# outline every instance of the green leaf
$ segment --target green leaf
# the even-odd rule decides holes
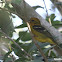
[[[37,44],[41,47],[39,48],[44,48],[45,46],[49,45],[49,43],[45,43],[37,42]],[[37,50],[37,48],[35,44],[33,44],[31,48],[30,47],[29,52],[32,51]]]
[[[57,25],[56,23],[52,25],[56,28],[58,28],[62,27],[62,24],[58,23]]]
[[[28,62],[43,62],[45,61],[39,60],[35,59],[37,60],[27,61]]]
[[[14,28],[22,28],[27,27],[27,25],[23,20],[23,24],[16,27]]]
[[[47,48],[46,47],[43,51],[46,56],[48,56],[49,50],[50,50],[55,46],[50,46],[52,47]]]
[[[49,21],[49,17],[51,21],[53,26],[56,28],[58,28],[62,26],[62,25],[61,21],[56,20],[54,21],[55,16],[56,18],[55,14],[51,14],[51,15],[46,17],[46,20]]]
[[[33,44],[31,48],[30,47],[29,52],[34,51],[35,50],[36,52],[37,48],[35,44]]]
[[[56,57],[56,55],[52,50],[50,56],[51,57],[53,58]]]
[[[24,54],[25,56],[25,53],[16,46],[14,44],[10,45],[14,48],[13,50],[15,54],[19,57],[23,57]],[[21,45],[23,44],[19,43],[21,44],[18,43],[18,45],[22,47]]]
[[[13,60],[13,58],[8,58],[3,62],[12,62]]]
[[[62,34],[62,31],[61,32]]]
[[[24,62],[28,61],[28,59],[24,57],[21,56],[20,58],[15,61],[16,62]]]
[[[33,6],[32,9],[33,7],[36,11],[37,8],[43,8],[44,10],[44,7],[38,6]]]
[[[22,31],[24,32],[19,32],[19,37],[20,37],[22,41],[27,41],[31,40],[31,38],[30,33],[26,32]]]
[[[18,59],[14,62],[22,62],[21,59]]]
[[[14,62],[21,62],[21,59],[18,59]]]
[[[22,44],[21,47],[22,47],[29,53],[31,53],[31,51],[29,51],[33,45],[35,43],[24,43],[26,44]],[[33,50],[32,49],[32,51],[33,51]]]
[[[26,35],[22,38],[20,39],[23,41],[28,41],[32,39],[30,35],[30,33],[26,33]]]
[[[49,21],[49,16],[46,16],[46,21]]]
[[[12,3],[19,4],[20,4],[22,0],[12,0]]]
[[[57,21],[53,21],[52,24],[55,28],[57,28],[62,27],[62,25],[61,21],[55,20]]]
[[[4,58],[4,62],[5,62],[6,59],[7,61],[8,55],[13,51],[9,51],[9,52],[5,54]]]
[[[48,22],[50,17],[51,22],[53,22],[55,17],[56,17],[55,14],[51,14],[51,15],[46,17],[46,19]]]
[[[53,21],[56,16],[54,15],[56,14],[52,14],[50,15],[51,23]]]
[[[14,7],[9,6],[9,4],[5,4],[4,8],[7,8],[10,12],[11,13],[16,12],[16,9],[15,11]],[[11,16],[13,17],[12,13]]]
[[[62,2],[57,2],[54,4],[58,5],[62,5]]]
[[[12,32],[14,31],[14,27],[12,21],[11,17],[10,19],[10,14],[7,12],[3,10],[0,10],[0,27],[2,30],[4,32],[8,35]]]
[[[28,32],[25,31],[21,31],[23,32],[19,32],[19,34],[20,38],[26,34]]]
[[[24,54],[25,53],[18,48],[14,48],[14,52],[18,57],[22,57]]]
[[[23,24],[21,25],[20,25],[14,28],[22,28],[27,27],[27,24]]]

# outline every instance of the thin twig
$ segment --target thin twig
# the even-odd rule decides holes
[[[48,12],[45,2],[45,0],[43,0],[45,7],[47,15],[48,17]],[[52,25],[50,17],[49,18],[49,23]]]
[[[26,56],[20,53],[20,55],[24,57],[26,58],[28,57],[25,57]],[[14,49],[11,45],[11,49],[13,49],[14,51]]]
[[[33,39],[33,41],[41,54],[45,60],[45,62],[48,62],[48,59],[47,58],[40,47],[37,43],[35,39]]]
[[[48,11],[44,0],[43,0],[45,7],[47,15],[48,17]]]
[[[41,54],[45,60],[45,62],[48,62],[47,58],[44,54],[41,48],[40,47],[37,43],[33,36],[33,35],[30,28],[29,22],[27,22],[27,25],[30,33],[32,37],[32,39],[38,49],[38,50]]]
[[[10,40],[22,51],[29,57],[31,58],[29,59],[32,59],[31,55],[30,55],[20,46],[13,40],[5,33],[0,29],[1,34],[2,33]]]

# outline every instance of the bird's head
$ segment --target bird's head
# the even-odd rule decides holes
[[[33,18],[30,19],[29,23],[32,25],[40,25],[40,22],[38,18],[33,17]]]

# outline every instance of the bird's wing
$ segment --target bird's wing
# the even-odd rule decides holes
[[[52,38],[51,34],[43,27],[39,25],[34,25],[33,28],[35,30],[38,32],[39,32],[45,35],[45,36],[49,36],[47,37]]]

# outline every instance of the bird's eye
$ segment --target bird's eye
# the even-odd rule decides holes
[[[33,22],[35,21],[33,20],[32,20]]]

